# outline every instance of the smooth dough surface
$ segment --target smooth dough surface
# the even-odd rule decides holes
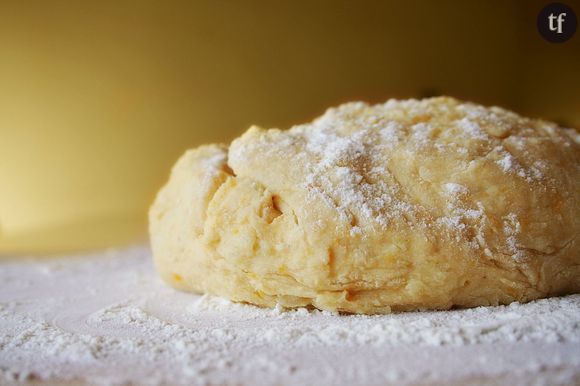
[[[580,230],[580,145],[578,133],[545,121],[529,119],[497,107],[490,108],[442,97],[420,100],[390,100],[383,104],[348,103],[331,109],[311,123],[284,130],[252,128],[228,145],[208,145],[187,151],[175,165],[168,183],[161,189],[150,211],[150,236],[157,269],[166,282],[179,289],[211,294],[268,307],[313,306],[323,310],[369,313],[503,304],[580,291],[580,249],[577,237]]]

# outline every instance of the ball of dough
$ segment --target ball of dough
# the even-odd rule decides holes
[[[371,314],[410,310],[443,309],[503,304],[580,291],[580,249],[577,237],[580,230],[580,146],[578,133],[549,122],[525,118],[495,106],[490,108],[443,97],[420,100],[390,100],[383,104],[349,103],[329,110],[315,121],[286,130],[251,128],[229,145],[207,145],[186,152],[173,168],[168,184],[160,191],[150,211],[150,235],[156,267],[166,282],[182,290],[207,293],[267,307],[279,305],[286,307],[312,306],[324,310]]]

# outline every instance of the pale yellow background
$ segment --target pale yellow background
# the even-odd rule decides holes
[[[505,106],[525,114],[553,119],[569,126],[580,127],[580,32],[566,44],[554,45],[543,41],[536,31],[536,16],[544,2],[516,1],[181,1],[0,1],[0,253],[58,252],[118,245],[145,239],[146,210],[177,157],[186,149],[206,142],[228,141],[254,123],[268,127],[285,127],[314,117],[330,105],[355,99],[377,102],[390,98],[447,94],[480,102]],[[580,3],[567,1],[580,16]]]

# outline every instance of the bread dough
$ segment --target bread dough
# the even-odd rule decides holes
[[[168,184],[160,191],[150,211],[150,235],[156,267],[167,283],[182,290],[207,293],[262,306],[312,306],[324,310],[365,313],[497,305],[580,291],[580,249],[577,238],[580,228],[580,135],[549,122],[525,118],[498,107],[487,107],[443,97],[420,100],[390,100],[383,104],[349,103],[329,110],[315,121],[286,130],[252,128],[228,145],[207,145],[186,152],[173,168]]]

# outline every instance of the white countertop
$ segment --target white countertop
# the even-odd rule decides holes
[[[503,307],[481,307],[476,309],[369,316],[343,315],[304,309],[295,311],[261,309],[250,305],[234,304],[222,299],[177,292],[163,284],[154,272],[148,247],[131,248],[58,258],[6,259],[0,262],[0,385],[24,381],[34,384],[56,384],[67,380],[74,384],[205,385],[366,385],[456,385],[465,384],[556,385],[580,382],[580,294]]]

